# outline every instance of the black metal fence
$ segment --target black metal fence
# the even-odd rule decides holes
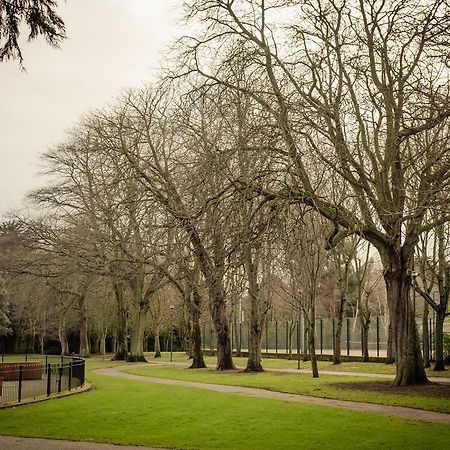
[[[0,364],[0,403],[9,403],[20,402],[30,399],[34,399],[64,392],[83,386],[85,379],[85,361],[83,358],[68,356],[24,355],[1,355]]]

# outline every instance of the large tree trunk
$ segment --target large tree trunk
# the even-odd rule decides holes
[[[127,360],[128,356],[127,329],[127,313],[125,305],[124,292],[124,287],[122,283],[114,283],[114,290],[117,306],[117,318],[118,322],[117,337],[117,348],[113,349],[115,352],[114,356],[111,360],[118,361],[123,361]]]
[[[433,369],[435,371],[445,371],[444,358],[443,337],[444,339],[443,329],[445,318],[445,311],[439,309],[436,314],[435,337],[435,363]]]
[[[146,316],[148,309],[148,303],[144,302],[140,302],[137,308],[133,325],[131,336],[130,354],[128,355],[127,362],[147,362],[147,361],[144,355],[143,342],[144,344],[145,322]]]
[[[428,368],[430,365],[429,338],[429,328],[428,326],[429,308],[428,304],[425,300],[424,305],[422,321],[422,343],[423,351],[424,367]]]
[[[217,363],[216,370],[233,370],[235,367],[232,358],[230,332],[226,312],[224,299],[215,298],[212,302],[211,311],[217,342]],[[220,297],[220,294],[216,295]]]
[[[244,245],[244,264],[247,275],[248,285],[248,289],[250,300],[250,313],[248,355],[247,365],[245,370],[248,372],[260,372],[264,370],[261,363],[261,347],[264,318],[261,309],[261,300],[259,296],[260,292],[259,285],[257,279],[257,265],[253,260],[250,247],[249,245]]]
[[[202,342],[200,322],[201,312],[201,297],[198,291],[195,286],[192,289],[192,295],[191,312],[193,325],[192,334],[192,358],[193,360],[190,368],[205,368],[207,367],[204,361],[202,350]]]
[[[85,358],[90,356],[89,340],[88,335],[88,321],[87,314],[86,295],[80,295],[78,299],[79,308],[80,312],[80,336],[79,355]]]
[[[225,299],[222,286],[217,286],[217,284],[221,284],[216,281],[210,288],[210,308],[217,339],[217,370],[231,370],[235,369],[232,357],[231,342],[230,330],[227,316]]]
[[[411,276],[408,272],[408,265],[399,263],[391,257],[389,267],[385,268],[385,272],[384,276],[386,285],[388,303],[395,346],[396,374],[395,385],[405,385],[422,384],[428,382],[423,363],[422,355],[420,349],[420,342],[415,320],[413,308],[410,300]]]

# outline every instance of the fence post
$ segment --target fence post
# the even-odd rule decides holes
[[[21,402],[22,396],[22,390],[23,372],[23,368],[21,364],[19,367],[19,374],[18,397],[18,402]]]
[[[276,319],[275,324],[275,353],[278,353],[278,322]]]
[[[300,370],[300,321],[297,321],[297,361],[298,370]]]
[[[346,319],[346,331],[347,355],[350,355],[350,325],[349,323],[350,321],[348,317]]]
[[[26,352],[25,357],[25,362],[28,362],[28,356]]]
[[[71,391],[72,383],[72,361],[70,361],[69,363],[69,367],[68,384],[68,391]]]
[[[51,368],[50,364],[47,364],[47,396],[50,396],[51,394]]]
[[[377,349],[377,357],[379,357],[380,349],[380,345],[379,320],[379,316],[377,316],[376,319],[376,331]]]
[[[320,351],[322,355],[323,353],[323,320],[321,317],[320,322]]]

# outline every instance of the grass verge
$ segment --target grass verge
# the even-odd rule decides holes
[[[217,384],[224,384],[260,388],[289,393],[309,395],[319,397],[400,406],[404,406],[427,410],[450,413],[450,403],[448,397],[417,395],[409,393],[405,395],[406,391],[399,388],[394,392],[380,392],[382,390],[364,390],[364,384],[369,382],[373,385],[373,379],[358,377],[347,377],[328,375],[323,375],[316,380],[307,374],[293,374],[269,372],[255,374],[238,371],[217,372],[212,369],[188,369],[178,366],[150,365],[146,366],[131,367],[125,371],[133,374],[156,377]],[[342,386],[348,384],[358,388],[349,389]],[[339,383],[339,387],[333,386]]]
[[[395,364],[388,364],[368,362],[344,362],[338,365],[334,365],[331,361],[318,361],[319,370],[327,371],[376,374],[391,375],[395,378]],[[295,358],[291,360],[286,359],[262,358],[263,367],[269,369],[297,369],[298,363]],[[182,362],[187,365],[191,363],[184,352],[173,352],[173,362]],[[450,378],[450,370],[436,372],[431,369],[426,369],[428,377],[443,377]],[[153,358],[153,353],[146,353],[146,356],[149,361],[155,361],[168,362],[170,359],[170,353],[162,353],[162,357],[157,359]],[[234,357],[233,359],[236,365],[241,367],[245,367],[247,362],[247,358],[241,357]],[[214,368],[217,360],[215,356],[205,356],[205,361],[207,365]],[[300,361],[301,369],[310,369],[312,364],[308,361]]]
[[[87,378],[96,385],[96,390],[84,394],[8,410],[0,411],[0,434],[104,442],[120,444],[160,446],[173,448],[200,449],[287,449],[291,448],[326,449],[341,447],[348,449],[413,448],[418,449],[445,448],[450,438],[450,430],[447,426],[425,423],[350,411],[264,399],[251,398],[181,387],[167,386],[112,378],[89,373]],[[108,367],[111,363],[88,362],[89,369],[96,367]]]

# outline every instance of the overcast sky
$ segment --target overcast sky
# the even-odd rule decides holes
[[[68,37],[59,50],[49,47],[42,38],[22,46],[26,73],[22,73],[17,62],[0,63],[0,217],[5,218],[8,211],[20,208],[27,192],[43,183],[37,175],[39,169],[39,155],[51,146],[63,140],[66,131],[74,125],[82,114],[110,102],[124,88],[140,85],[143,81],[151,79],[159,66],[164,50],[174,37],[180,12],[177,6],[181,0],[67,0],[58,10],[65,23]]]

